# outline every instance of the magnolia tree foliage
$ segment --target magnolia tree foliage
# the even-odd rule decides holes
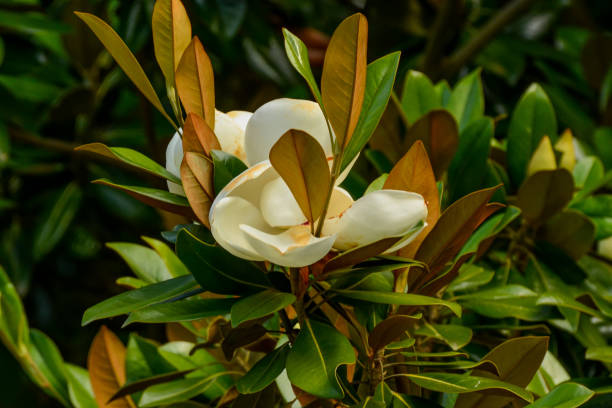
[[[177,130],[166,151],[165,167],[134,150],[95,143],[78,147],[168,182],[168,191],[101,180],[94,181],[124,191],[147,204],[182,216],[185,222],[162,234],[164,240],[144,237],[146,244],[108,243],[128,264],[134,273],[117,281],[130,289],[87,309],[82,324],[127,314],[124,326],[134,323],[165,324],[168,343],[161,345],[132,333],[126,345],[104,325],[91,345],[86,369],[64,363],[53,342],[37,330],[30,330],[18,296],[4,272],[0,274],[0,335],[34,381],[66,407],[152,407],[156,406],[233,407],[434,407],[478,408],[582,406],[597,394],[608,393],[612,348],[607,345],[606,330],[612,320],[610,234],[597,227],[597,218],[610,214],[610,195],[598,194],[612,179],[596,157],[586,155],[569,130],[559,132],[555,113],[545,91],[535,83],[526,90],[509,120],[508,134],[496,135],[497,118],[485,117],[480,70],[463,77],[452,89],[446,82],[432,83],[423,73],[408,71],[399,97],[393,93],[400,53],[393,53],[367,63],[367,20],[359,13],[346,18],[334,32],[325,56],[320,88],[312,73],[304,43],[284,29],[286,57],[310,87],[314,101],[276,98],[252,112],[219,112],[215,107],[213,68],[202,44],[192,33],[188,15],[179,0],[158,0],[152,13],[155,56],[165,79],[172,113],[167,112],[136,58],[113,30],[94,14],[78,13],[141,92]],[[394,110],[408,130],[402,140],[405,151],[395,165],[366,147],[386,112]],[[351,169],[362,155],[382,173],[363,190]],[[598,370],[573,379],[563,366],[568,358],[601,361]],[[558,344],[572,336],[587,352],[568,357]]]

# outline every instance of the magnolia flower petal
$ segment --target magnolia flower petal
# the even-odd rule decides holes
[[[344,189],[340,187],[335,187],[332,193],[329,206],[327,213],[327,218],[337,217],[349,208],[354,202],[349,192]]]
[[[353,205],[338,217],[326,221],[323,231],[324,235],[337,234],[337,239],[334,245],[335,248],[342,251],[375,242],[385,238],[396,237],[402,237],[410,233],[413,228],[424,221],[427,215],[427,208],[423,197],[416,193],[397,190],[379,190],[370,193],[355,201]]]
[[[332,150],[328,127],[323,114],[318,104],[313,101],[284,98],[269,101],[254,112],[247,125],[245,133],[245,148],[248,163],[252,165],[268,159],[270,150],[279,138],[290,129],[298,129],[306,132],[318,140],[327,156],[332,155]]]
[[[226,197],[216,203],[215,217],[211,219],[211,232],[216,241],[226,250],[236,256],[244,259],[253,260],[265,260],[250,244],[246,238],[246,236],[240,228],[240,224],[247,224],[259,229],[270,232],[274,230],[267,226],[261,215],[260,211],[250,202],[240,197]]]
[[[276,227],[289,227],[305,223],[307,220],[289,188],[282,178],[279,176],[265,185],[261,193],[260,203],[259,207],[266,222],[270,225]]]
[[[226,113],[234,122],[237,125],[244,131],[246,128],[248,122],[252,115],[252,113],[247,111],[244,111],[237,110],[233,111],[230,111]]]
[[[612,260],[612,236],[606,238],[599,241],[598,240],[597,247],[597,253],[602,256]]]
[[[243,118],[237,121],[236,121],[228,114],[216,110],[215,115],[215,128],[214,130],[222,150],[227,153],[232,154],[246,162],[246,156],[244,146],[244,140],[245,134],[244,129],[241,125]]]
[[[182,139],[180,135],[177,131],[168,144],[166,151],[166,169],[171,173],[180,179],[180,167],[183,157]],[[168,190],[172,193],[185,196],[185,193],[181,185],[169,181],[167,182]]]
[[[308,226],[302,225],[290,228],[281,233],[277,234],[268,233],[253,227],[252,225],[243,224],[239,227],[245,234],[249,243],[256,252],[270,262],[283,266],[292,267],[302,267],[315,263],[326,255],[331,250],[336,236],[330,236],[317,238],[312,235]]]

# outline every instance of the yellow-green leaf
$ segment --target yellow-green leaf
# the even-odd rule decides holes
[[[133,54],[128,47],[114,30],[105,22],[96,16],[89,13],[76,12],[77,16],[86,23],[129,78],[143,94],[176,129],[177,126],[164,109],[153,87],[141,66]]]
[[[561,136],[554,146],[557,151],[561,153],[561,157],[559,163],[559,167],[566,168],[569,172],[573,171],[576,162],[575,151],[574,146],[573,135],[570,129],[566,129]]]
[[[203,118],[211,129],[214,129],[215,109],[214,74],[211,62],[200,41],[196,36],[194,38],[184,52],[176,71],[176,85],[178,93],[187,113],[193,112]]]
[[[324,151],[317,140],[305,132],[291,128],[277,141],[270,151],[270,162],[286,183],[300,207],[305,216],[311,223],[318,219],[324,209],[328,187],[330,183],[330,173]]]
[[[356,13],[343,21],[334,32],[326,52],[321,83],[322,100],[337,139],[338,146],[343,149],[350,139],[359,119],[365,91],[367,59],[367,38],[368,28],[366,18],[360,13]]]
[[[111,403],[107,403],[112,397],[126,382],[125,363],[125,359],[126,351],[124,346],[116,335],[105,326],[102,326],[92,343],[89,352],[87,365],[94,394],[99,407],[103,408],[107,407],[112,408],[135,408],[135,404],[129,396],[124,397],[116,400]]]
[[[184,7],[180,0],[157,0],[153,9],[152,22],[152,28],[154,48],[156,58],[168,85],[174,86],[175,71],[184,52],[191,40],[191,23]]]
[[[531,157],[528,167],[527,174],[529,176],[539,171],[548,170],[554,170],[557,168],[555,155],[550,138],[548,136],[544,136],[541,140],[538,146]]]

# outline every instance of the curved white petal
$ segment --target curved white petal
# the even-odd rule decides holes
[[[247,111],[244,111],[237,110],[233,111],[230,111],[226,113],[243,131],[245,130],[248,122],[252,115],[252,113]]]
[[[397,190],[379,190],[370,193],[355,201],[353,205],[338,217],[325,222],[323,233],[327,235],[337,233],[337,239],[333,247],[342,251],[368,244],[390,237],[401,237],[410,233],[413,228],[424,221],[427,215],[427,208],[423,197],[416,193]]]
[[[273,227],[289,227],[305,223],[307,220],[289,188],[282,178],[279,176],[266,184],[262,190],[259,207],[266,222]]]
[[[333,154],[327,125],[323,114],[318,104],[312,101],[284,98],[269,101],[254,112],[247,125],[245,133],[245,148],[248,163],[252,165],[268,159],[270,149],[285,132],[290,129],[298,129],[306,132],[318,140],[327,156]]]
[[[350,194],[344,189],[340,187],[335,187],[332,193],[329,206],[327,213],[327,218],[337,217],[349,208],[354,202]]]
[[[168,144],[166,151],[166,169],[175,176],[180,178],[180,167],[183,157],[182,139],[178,132],[176,132]],[[184,191],[181,185],[168,181],[168,188],[171,193],[182,195],[185,195]]]
[[[215,113],[215,127],[214,131],[216,136],[223,151],[234,155],[246,162],[246,156],[244,146],[244,139],[245,135],[244,128],[241,127],[241,121],[236,121],[229,115],[217,110]]]
[[[242,224],[240,228],[245,234],[248,242],[259,255],[276,264],[289,267],[302,267],[315,263],[326,255],[331,250],[336,236],[330,236],[317,238],[312,235],[308,226],[302,225],[290,228],[279,234],[273,234],[265,232],[246,224]]]
[[[260,211],[252,204],[248,201],[239,197],[225,197],[217,203],[215,210],[215,216],[211,220],[211,231],[216,241],[229,252],[238,257],[251,260],[264,260],[250,244],[247,240],[245,235],[240,228],[240,224],[247,224],[259,229],[270,231],[275,231],[267,226],[261,215]]]

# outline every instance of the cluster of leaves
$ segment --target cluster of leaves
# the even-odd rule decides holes
[[[145,239],[151,248],[125,243],[110,245],[125,259],[137,278],[127,277],[121,283],[137,288],[88,309],[82,323],[127,313],[127,322],[166,323],[170,343],[160,346],[133,334],[127,348],[107,329],[102,329],[92,344],[87,373],[63,362],[47,337],[34,330],[28,332],[20,302],[6,277],[2,289],[3,331],[16,354],[37,361],[32,378],[66,406],[105,406],[110,398],[125,406],[156,406],[194,399],[202,404],[269,407],[282,402],[284,369],[292,382],[310,395],[297,393],[304,405],[346,404],[367,407],[407,406],[484,407],[530,404],[535,407],[580,406],[596,395],[591,404],[607,404],[610,354],[605,332],[610,320],[610,262],[593,252],[594,240],[609,236],[610,197],[605,193],[611,178],[600,158],[576,152],[571,132],[560,134],[547,87],[529,86],[509,120],[487,117],[479,70],[464,77],[452,90],[444,81],[434,85],[422,74],[410,70],[393,107],[406,131],[404,137],[394,136],[407,153],[395,165],[379,150],[366,150],[364,156],[381,175],[368,186],[357,174],[346,182],[355,197],[384,187],[420,192],[429,202],[428,231],[396,257],[378,256],[389,242],[343,254],[305,271],[291,271],[239,261],[214,244],[206,229],[189,224],[163,235],[175,252],[159,240]],[[351,158],[364,147],[376,126],[392,90],[399,56],[392,54],[369,64],[367,72],[341,73],[365,82],[365,97],[356,129],[343,152]],[[215,159],[214,150],[200,145],[212,163],[214,177],[204,183],[196,179],[187,201],[164,191],[121,185],[137,197],[207,223],[201,205],[243,168],[231,157]],[[90,144],[89,149],[174,182],[178,181],[159,165],[135,151]],[[289,59],[316,95],[326,107],[325,95],[319,96],[303,43],[285,31]],[[179,124],[182,120],[181,107],[172,92],[168,94]],[[203,140],[190,115],[193,141]],[[185,111],[192,111],[176,82]],[[210,88],[198,86],[202,100]],[[206,119],[204,100],[199,116]],[[375,134],[371,147],[381,146]],[[144,92],[157,105],[156,95]],[[508,205],[488,204],[491,199]]]

